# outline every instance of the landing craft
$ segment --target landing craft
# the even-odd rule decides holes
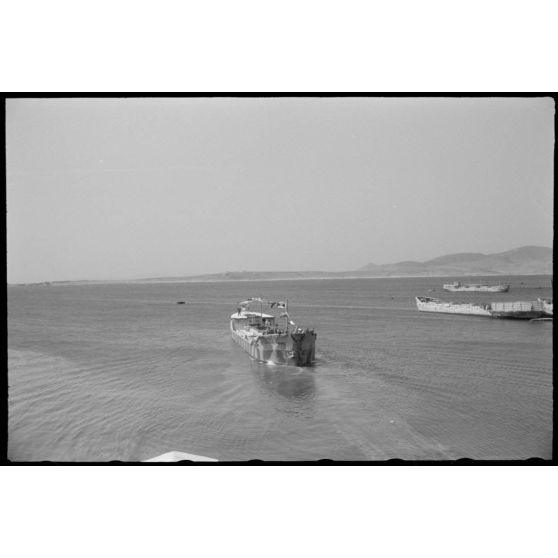
[[[482,303],[456,303],[443,301],[435,298],[419,296],[415,298],[418,311],[483,316],[498,318],[527,319],[539,318],[544,315],[542,300],[534,301],[500,302]]]
[[[447,291],[454,292],[464,291],[469,292],[508,292],[510,286],[500,284],[496,285],[474,284],[464,284],[458,281],[456,281],[450,284],[444,284],[443,289]]]
[[[271,364],[288,364],[296,366],[311,366],[315,360],[315,343],[317,336],[313,329],[303,329],[297,326],[290,318],[288,312],[288,302],[278,302],[266,300],[259,298],[251,298],[240,303],[236,313],[232,314],[230,320],[230,327],[233,340],[238,344],[255,360]],[[271,314],[263,313],[263,306],[271,308],[283,309],[287,310],[277,317]],[[260,303],[260,312],[249,311],[250,306],[255,303]],[[276,321],[285,317],[284,325]]]

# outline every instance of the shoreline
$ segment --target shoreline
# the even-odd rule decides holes
[[[443,279],[459,277],[463,277],[463,275],[424,275],[370,275],[362,276],[358,275],[336,276],[283,277],[219,279],[197,279],[193,278],[159,279],[133,279],[111,280],[91,280],[59,281],[32,283],[14,283],[6,285],[9,287],[48,287],[71,286],[87,286],[96,285],[123,284],[127,285],[140,284],[175,284],[198,283],[230,283],[253,282],[292,281],[325,280],[383,279],[426,278],[438,278]],[[464,274],[468,277],[524,277],[545,276],[552,277],[551,273],[507,274],[471,274]]]

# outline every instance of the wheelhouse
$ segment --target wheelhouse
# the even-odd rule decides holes
[[[231,319],[235,324],[235,329],[249,328],[261,330],[265,330],[275,327],[275,316],[267,314],[254,312],[243,311],[243,312],[232,314]]]

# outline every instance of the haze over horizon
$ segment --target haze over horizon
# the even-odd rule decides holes
[[[8,283],[201,275],[229,271],[342,271],[358,269],[369,263],[384,264],[407,260],[423,261],[459,252],[497,253],[528,245],[553,247],[553,188],[554,100],[542,98],[278,98],[10,99],[6,103]]]

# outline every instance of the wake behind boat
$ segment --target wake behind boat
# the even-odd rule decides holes
[[[456,280],[455,282],[448,284],[443,285],[444,290],[452,292],[466,291],[469,292],[508,292],[510,286],[501,284],[495,285],[473,284],[464,284]]]
[[[265,300],[258,298],[251,298],[240,303],[236,313],[232,314],[230,320],[230,327],[233,340],[238,344],[255,360],[272,364],[289,364],[297,366],[309,366],[315,361],[315,343],[317,336],[313,329],[303,329],[297,326],[290,318],[288,312],[288,302],[277,302]],[[263,306],[271,308],[283,309],[286,310],[277,317],[272,314],[263,313]],[[260,312],[249,311],[250,306],[254,303],[260,303]],[[284,326],[276,321],[281,318],[285,319]]]

